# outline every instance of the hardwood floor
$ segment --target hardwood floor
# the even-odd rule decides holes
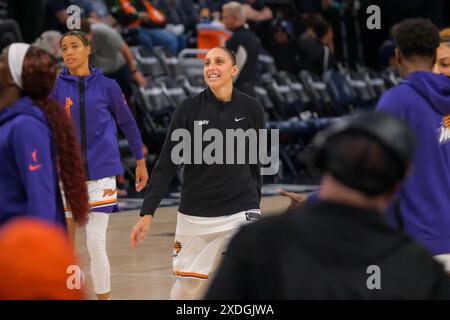
[[[171,262],[177,211],[177,207],[166,207],[158,210],[147,238],[136,249],[132,249],[129,240],[130,230],[139,218],[138,211],[125,211],[111,216],[109,223],[107,238],[107,248],[111,266],[111,276],[112,300],[169,299],[170,290],[175,279],[172,275]],[[80,260],[80,264],[86,275],[86,290],[88,299],[95,299],[89,269],[89,258],[86,245],[86,237],[84,228],[79,228],[77,232],[76,245],[76,250]],[[263,197],[261,205],[263,215],[277,214],[285,209],[289,205],[289,200],[280,196]]]

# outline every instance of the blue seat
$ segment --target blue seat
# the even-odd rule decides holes
[[[354,93],[352,88],[350,84],[346,78],[342,74],[335,70],[329,70],[325,72],[323,77],[329,93],[334,102],[337,111],[340,115],[345,113],[353,107],[356,101]]]

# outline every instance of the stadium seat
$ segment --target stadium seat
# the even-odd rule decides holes
[[[0,19],[0,51],[14,42],[20,42],[22,41],[22,37],[20,29],[18,24],[15,20],[9,19]]]

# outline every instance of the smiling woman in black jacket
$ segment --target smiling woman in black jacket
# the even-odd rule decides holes
[[[213,48],[207,53],[204,64],[204,78],[209,88],[197,95],[187,99],[176,109],[159,159],[151,175],[148,190],[141,211],[142,218],[133,228],[131,236],[132,246],[136,245],[139,239],[143,240],[149,228],[153,216],[162,198],[166,193],[179,165],[184,164],[183,179],[174,248],[173,271],[178,277],[171,293],[171,299],[191,299],[200,297],[208,282],[206,281],[214,271],[228,241],[237,229],[246,222],[259,218],[260,213],[261,179],[258,162],[245,161],[236,164],[234,156],[248,155],[250,143],[236,144],[232,151],[228,150],[225,137],[231,132],[263,129],[265,125],[263,108],[258,101],[233,88],[232,78],[238,70],[233,52],[225,48]],[[207,157],[212,144],[217,146],[213,159]],[[183,152],[183,156],[179,157],[179,149],[185,142],[186,147]],[[182,136],[186,138],[181,142],[175,142]],[[204,143],[212,140],[212,136],[216,137],[213,143]],[[203,128],[205,132],[202,137]]]

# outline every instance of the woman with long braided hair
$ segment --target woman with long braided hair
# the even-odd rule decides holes
[[[80,224],[85,224],[88,219],[88,198],[81,158],[73,124],[56,102],[49,97],[56,79],[56,63],[53,57],[43,50],[24,43],[15,43],[4,49],[0,57],[0,224],[18,216],[35,216],[60,225],[66,228],[65,218],[59,186],[60,181],[72,209],[75,221]]]

